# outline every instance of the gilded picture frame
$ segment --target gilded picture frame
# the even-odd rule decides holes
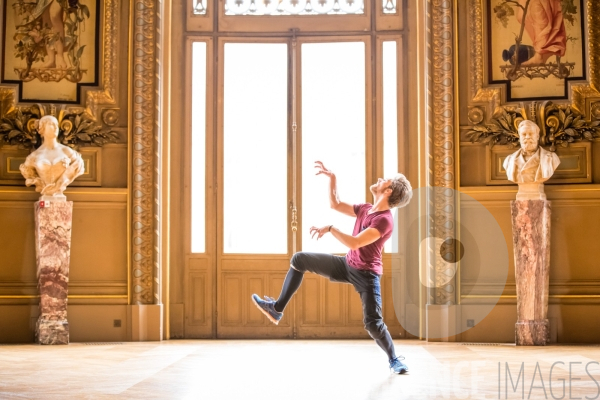
[[[18,85],[18,101],[23,102],[77,104],[81,102],[82,86],[98,86],[99,68],[100,0],[38,0],[34,1],[14,0],[4,1],[2,35],[2,64],[1,73],[2,83]]]
[[[486,30],[489,83],[494,84],[505,84],[507,101],[516,101],[550,99],[556,100],[568,98],[568,81],[586,80],[586,68],[585,45],[586,41],[584,0],[486,0]]]
[[[489,45],[487,24],[486,20],[487,10],[491,0],[467,0],[467,26],[468,50],[467,54],[468,76],[467,104],[468,108],[468,125],[476,125],[488,121],[498,107],[511,107],[520,103],[529,103],[533,98],[526,98],[517,100],[509,96],[505,83],[498,83],[493,81],[490,76]],[[598,63],[600,52],[597,33],[600,29],[600,2],[589,0],[581,0],[581,6],[583,33],[586,39],[581,41],[583,45],[583,57],[585,68],[581,78],[568,79],[566,83],[567,96],[554,102],[570,106],[579,113],[584,115],[588,120],[600,118],[600,72]],[[537,100],[548,100],[550,97],[543,97]]]

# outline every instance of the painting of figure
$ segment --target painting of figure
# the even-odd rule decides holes
[[[491,83],[506,82],[509,100],[544,98],[566,98],[567,80],[584,78],[584,51],[583,22],[581,12],[581,0],[488,0],[488,35]]]
[[[566,51],[567,39],[566,30],[563,15],[561,0],[518,0],[521,7],[517,9],[516,19],[520,24],[524,24],[525,30],[531,40],[534,52],[532,57],[522,63],[522,65],[527,65],[544,64],[552,56],[563,57]],[[528,12],[523,19],[526,10]]]
[[[22,100],[77,102],[79,95],[79,85],[84,84],[92,84],[96,82],[97,44],[97,0],[10,0],[5,2],[4,17],[4,38],[2,78],[3,82],[18,82],[21,86],[20,96]]]

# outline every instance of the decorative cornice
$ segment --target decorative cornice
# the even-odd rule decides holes
[[[452,2],[444,0],[433,0],[431,8],[432,20],[433,96],[433,135],[432,139],[433,171],[431,186],[434,186],[434,213],[435,237],[445,240],[449,238],[455,238],[455,205],[453,191],[445,190],[455,188],[454,125],[455,112],[454,85],[454,12]],[[455,290],[456,276],[449,282],[446,273],[447,265],[439,254],[433,254],[436,286],[434,304],[455,304]]]
[[[132,300],[133,304],[153,304],[153,238],[154,192],[153,187],[154,173],[153,169],[154,161],[154,131],[156,100],[155,93],[155,81],[156,63],[155,59],[156,9],[155,0],[135,0],[133,19],[134,23],[133,42],[133,53],[132,100],[133,104],[132,127],[132,156],[133,160],[132,207]]]

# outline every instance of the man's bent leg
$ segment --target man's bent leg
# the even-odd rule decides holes
[[[283,312],[283,311],[293,296],[300,286],[302,282],[303,277],[303,273],[291,266],[287,274],[279,297],[274,306],[274,309],[278,312]]]
[[[252,300],[259,310],[273,322],[277,325],[283,316],[283,310],[291,299],[300,286],[304,272],[309,271],[327,277],[333,281],[339,281],[348,282],[347,277],[346,266],[344,257],[334,256],[327,254],[300,252],[292,256],[291,266],[285,279],[279,299],[277,301],[267,296],[262,298],[256,294],[251,295]]]
[[[320,253],[299,252],[293,255],[290,263],[291,267],[288,272],[284,281],[281,293],[275,305],[275,310],[279,312],[283,311],[301,284],[304,272],[311,272],[328,278],[332,280],[343,280],[345,268],[343,257]]]

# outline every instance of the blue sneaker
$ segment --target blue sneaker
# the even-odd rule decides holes
[[[400,360],[404,360],[404,357],[400,356],[395,358],[390,361],[390,369],[391,369],[393,373],[399,374],[403,374],[407,372],[408,372],[408,367]]]
[[[252,301],[261,312],[272,322],[277,325],[283,316],[283,312],[279,312],[275,310],[274,306],[276,302],[276,300],[267,296],[264,296],[264,300],[260,298],[257,294],[252,294]]]

